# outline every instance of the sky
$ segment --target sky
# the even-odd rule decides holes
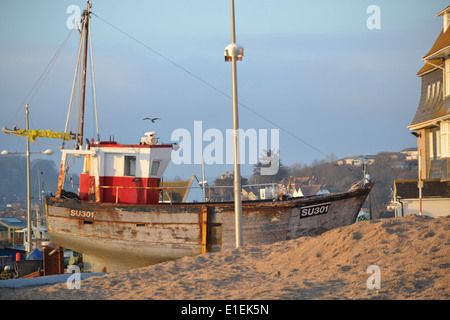
[[[397,151],[417,145],[407,126],[411,123],[419,103],[421,82],[416,72],[423,66],[422,58],[432,46],[442,28],[442,17],[434,16],[450,4],[446,1],[328,0],[309,1],[297,0],[235,0],[237,43],[244,47],[244,59],[237,64],[239,123],[242,130],[268,131],[279,130],[279,152],[281,161],[286,165],[297,163],[310,164],[315,160],[360,155],[373,155],[385,151]],[[194,136],[195,123],[201,122],[203,133],[209,129],[217,129],[226,140],[226,130],[233,128],[231,63],[224,62],[224,49],[231,41],[230,2],[223,0],[193,0],[139,1],[93,0],[91,21],[96,90],[101,141],[113,138],[121,144],[137,144],[146,131],[157,131],[160,142],[171,142],[173,131],[184,128]],[[72,32],[63,50],[37,92],[27,96],[69,33],[67,23],[73,13],[69,8],[74,5],[85,9],[85,0],[0,1],[0,127],[25,127],[25,103],[30,105],[31,128],[62,131],[65,124],[75,68],[79,34],[77,30]],[[202,164],[171,163],[163,177],[168,180],[202,174]],[[25,152],[26,140],[0,133],[0,149],[15,152]],[[85,135],[94,139],[92,91],[88,89]],[[32,151],[39,152],[50,148],[56,152],[52,157],[59,166],[59,141],[42,139],[47,145],[32,143]],[[233,163],[222,164],[205,164],[206,177],[215,177],[233,169]],[[246,161],[241,166],[242,175],[248,177],[252,174],[252,165]],[[155,124],[141,120],[145,117],[161,117]],[[368,8],[374,4],[380,9],[377,17]],[[378,28],[369,28],[370,23],[378,22]],[[203,141],[202,148],[211,142]]]

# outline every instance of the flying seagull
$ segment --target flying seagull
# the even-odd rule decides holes
[[[156,120],[163,120],[160,118],[147,118],[149,117],[142,119],[144,120],[149,120],[153,123],[155,123]]]

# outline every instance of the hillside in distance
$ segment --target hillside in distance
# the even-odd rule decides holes
[[[25,156],[10,155],[0,157],[0,208],[4,208],[7,204],[18,203],[25,204],[27,195],[27,165]],[[40,198],[42,190],[48,191],[54,194],[56,193],[59,171],[54,161],[47,159],[32,159],[30,165],[30,186],[31,196],[33,200]],[[66,180],[65,189],[71,191],[78,189],[78,176],[70,176]]]
[[[381,214],[387,211],[387,205],[392,201],[393,193],[394,181],[402,179],[417,179],[418,175],[417,166],[417,160],[407,160],[405,156],[400,153],[394,152],[381,152],[374,156],[371,156],[374,162],[366,166],[366,172],[370,174],[371,181],[376,182],[369,196],[370,203],[367,200],[364,206],[367,212],[370,204],[373,215],[373,218],[377,218]],[[332,192],[346,190],[358,181],[362,181],[364,174],[364,167],[359,164],[349,164],[339,165],[337,161],[330,162],[322,161],[315,161],[310,165],[306,166],[299,164],[294,164],[289,167],[289,174],[294,177],[311,177],[316,184],[321,184],[326,185],[326,189]]]

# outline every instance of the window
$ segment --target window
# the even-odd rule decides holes
[[[427,110],[429,107],[431,99],[431,90],[432,86],[430,85],[428,85],[427,88],[427,96],[425,102],[424,110]]]
[[[440,143],[439,139],[440,137],[439,128],[436,128],[429,131],[429,154],[431,159],[437,159],[440,155]]]
[[[153,176],[157,176],[158,174],[159,169],[160,165],[160,162],[162,161],[153,161],[152,164],[151,171],[151,175]]]
[[[125,156],[124,159],[124,175],[127,176],[135,176],[136,174],[136,156]]]
[[[450,137],[449,139],[450,133],[450,121],[446,120],[448,121],[445,121],[441,122],[440,131],[440,145],[441,157],[450,157]]]
[[[429,108],[431,109],[435,106],[436,90],[436,83],[433,83],[432,85],[431,92],[431,96]]]
[[[424,110],[430,110],[435,109],[438,105],[439,101],[443,98],[441,93],[444,88],[441,86],[441,82],[439,81],[432,84],[428,85],[427,89],[427,93]],[[450,79],[449,77],[449,81],[445,81],[447,85],[447,82],[450,88]],[[450,90],[449,93],[450,95]]]
[[[444,72],[445,76],[444,78],[445,86],[445,91],[444,96],[446,97],[450,95],[450,59],[446,59],[445,62],[445,68]]]

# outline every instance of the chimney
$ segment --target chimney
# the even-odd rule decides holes
[[[445,33],[450,23],[450,6],[449,6],[443,10],[436,15],[437,16],[443,16],[443,29],[444,33]]]
[[[446,12],[443,16],[443,20],[444,24],[443,29],[444,27],[444,33],[445,33],[447,29],[450,22],[450,13],[448,12]]]

